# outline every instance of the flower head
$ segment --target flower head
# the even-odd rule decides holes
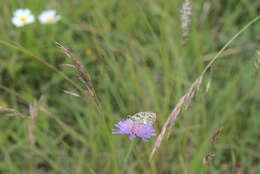
[[[14,14],[13,18],[12,19],[12,23],[17,27],[21,27],[27,24],[33,23],[34,21],[34,17],[31,13],[29,9],[19,9],[15,11]]]
[[[128,134],[130,135],[129,139],[131,140],[136,137],[138,136],[139,137],[143,139],[141,140],[148,141],[146,138],[151,138],[149,137],[154,136],[156,135],[155,131],[152,126],[153,125],[146,125],[134,122],[129,119],[126,119],[126,120],[118,122],[118,123],[114,125],[120,129],[111,129],[115,132],[111,132],[114,134]]]
[[[51,24],[55,23],[61,19],[62,18],[58,15],[56,15],[56,11],[54,10],[49,10],[42,12],[38,17],[38,18],[40,22],[40,23],[45,24]]]

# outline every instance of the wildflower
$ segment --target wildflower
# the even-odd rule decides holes
[[[114,125],[120,129],[111,129],[115,132],[111,132],[114,134],[128,134],[130,135],[129,139],[131,140],[135,138],[135,137],[139,137],[143,140],[146,141],[150,141],[145,138],[151,138],[149,137],[154,136],[156,135],[155,131],[152,126],[153,125],[147,125],[134,122],[132,120],[128,119],[126,119],[126,120],[118,122],[118,123]]]
[[[85,52],[87,56],[88,54],[88,56],[92,55],[93,52],[92,51],[90,48],[87,48]]]
[[[61,19],[62,18],[58,15],[56,15],[56,11],[54,10],[49,10],[42,12],[38,17],[38,18],[40,22],[40,23],[45,24],[51,24],[55,23]]]
[[[29,9],[19,9],[15,11],[14,14],[13,18],[12,19],[12,23],[17,27],[21,27],[27,24],[33,23],[34,22],[34,18],[33,13],[32,15]]]
[[[96,53],[94,49],[88,48],[85,50],[85,54],[91,58],[93,62],[94,61],[97,61],[98,59],[97,53]]]

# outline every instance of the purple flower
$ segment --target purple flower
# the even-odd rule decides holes
[[[145,141],[150,141],[145,138],[151,138],[149,137],[154,136],[156,135],[155,131],[152,126],[153,125],[146,125],[138,123],[136,123],[130,120],[131,119],[126,119],[126,120],[118,122],[118,123],[114,125],[120,129],[111,129],[115,132],[112,132],[112,134],[128,134],[130,135],[129,139],[131,140],[137,136],[141,138]]]

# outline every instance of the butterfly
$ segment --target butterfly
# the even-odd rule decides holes
[[[151,125],[155,122],[156,118],[156,113],[152,112],[139,112],[131,116],[130,114],[127,118],[134,122],[135,123],[137,123],[147,125]]]

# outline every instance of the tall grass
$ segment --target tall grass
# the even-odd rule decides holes
[[[207,2],[201,1],[192,2],[192,18],[186,44],[182,45],[182,35],[181,22],[179,17],[182,1],[115,1],[111,0],[91,1],[35,1],[26,0],[0,2],[3,9],[0,13],[1,32],[0,37],[1,58],[0,71],[0,106],[14,109],[19,113],[29,115],[29,105],[44,94],[40,109],[35,121],[35,146],[31,150],[27,127],[32,124],[29,118],[6,117],[1,113],[0,132],[0,172],[5,173],[173,173],[202,173],[207,169],[202,161],[209,151],[210,145],[210,138],[217,128],[225,126],[216,146],[216,152],[213,162],[209,167],[209,173],[235,173],[238,167],[246,173],[257,173],[260,169],[258,165],[260,157],[258,144],[259,140],[259,92],[260,86],[258,74],[254,78],[254,64],[259,43],[259,21],[253,25],[222,52],[224,57],[218,59],[213,66],[207,67],[209,55],[215,54],[228,40],[257,15],[258,3],[254,1],[237,2],[236,0]],[[158,134],[171,111],[199,74],[208,71],[195,98],[187,111],[181,112],[169,138],[163,140],[160,148],[151,161],[148,160],[155,138],[148,143],[136,139],[131,142],[127,136],[119,135],[112,136],[109,132],[115,123],[130,114],[140,111],[154,111],[158,113],[155,125]],[[64,56],[55,45],[55,40],[65,46],[82,62],[92,78],[93,84],[100,103],[104,111],[104,117],[95,109],[97,105],[86,97],[79,98],[65,94],[64,90],[79,93],[84,87],[74,75],[78,73],[72,68],[59,67],[60,64],[72,64],[73,62]],[[62,17],[61,23],[45,26],[36,23],[22,28],[16,28],[9,22],[13,11],[21,7],[30,8],[34,14],[38,14],[46,8],[55,8]],[[203,92],[209,79],[212,83],[207,93]]]

